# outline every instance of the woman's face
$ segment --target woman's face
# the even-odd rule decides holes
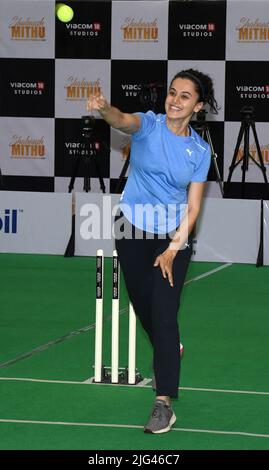
[[[203,106],[203,102],[199,102],[199,96],[195,89],[195,84],[190,80],[186,78],[176,78],[172,83],[167,96],[165,103],[165,109],[168,119],[182,119],[191,118],[192,114],[201,110]]]

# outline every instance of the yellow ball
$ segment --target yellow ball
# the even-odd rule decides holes
[[[72,19],[74,15],[74,12],[72,8],[65,4],[61,4],[61,3],[56,5],[56,14],[59,20],[63,22],[70,22]]]

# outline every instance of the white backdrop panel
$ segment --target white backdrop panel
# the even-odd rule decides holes
[[[19,253],[64,254],[71,232],[71,194],[65,194],[44,193],[28,192],[9,192],[0,191],[0,252]]]
[[[88,114],[86,107],[87,96],[99,90],[103,93],[106,98],[110,101],[111,61],[98,59],[74,59],[70,60],[62,59],[55,59],[55,84],[57,92],[55,96],[55,118],[79,118],[83,115]],[[94,114],[96,118],[101,118],[100,113],[96,112]]]
[[[227,0],[227,19],[226,42],[226,60],[243,60],[264,61],[269,60],[268,37],[269,15],[269,9],[268,0],[257,0],[253,1],[245,0]]]
[[[54,118],[27,118],[5,117],[0,117],[0,126],[1,130],[0,135],[1,167],[3,174],[30,176],[54,176]]]
[[[138,1],[113,1],[112,6],[112,44],[111,59],[129,59],[133,60],[138,59],[159,60],[167,58],[167,52],[168,32],[167,28],[168,18],[168,1],[140,1],[138,6]]]
[[[55,52],[55,5],[54,0],[1,0],[0,5],[0,57],[29,58],[54,58]]]
[[[193,261],[214,261],[227,262],[250,263],[256,263],[258,251],[260,232],[260,201],[250,200],[216,199],[210,198],[206,198],[197,224],[197,242],[194,246],[196,252],[193,256]]]

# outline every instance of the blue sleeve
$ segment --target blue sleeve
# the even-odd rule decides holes
[[[206,150],[202,154],[200,158],[199,162],[196,167],[193,175],[191,179],[191,182],[203,182],[207,181],[207,177],[210,166],[211,160],[211,156],[210,147],[208,146]]]
[[[132,138],[136,140],[142,139],[146,136],[150,134],[154,128],[156,123],[156,116],[154,112],[150,111],[149,111],[145,113],[140,112],[134,113],[139,116],[141,121],[140,127],[138,131],[132,134]]]

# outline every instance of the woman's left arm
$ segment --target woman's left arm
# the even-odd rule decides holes
[[[173,288],[173,277],[172,273],[173,261],[178,251],[183,248],[184,249],[188,240],[188,236],[191,232],[194,226],[199,214],[201,206],[205,184],[202,182],[191,182],[188,193],[188,200],[186,210],[179,227],[169,245],[167,249],[160,255],[156,259],[154,265],[155,267],[159,266],[162,272],[164,278],[168,278],[169,283]]]
[[[188,235],[191,233],[199,215],[203,196],[204,191],[205,183],[201,182],[191,182],[188,193],[188,198],[186,210],[179,227],[174,236],[169,246],[169,250],[180,250],[184,246],[188,239]]]

